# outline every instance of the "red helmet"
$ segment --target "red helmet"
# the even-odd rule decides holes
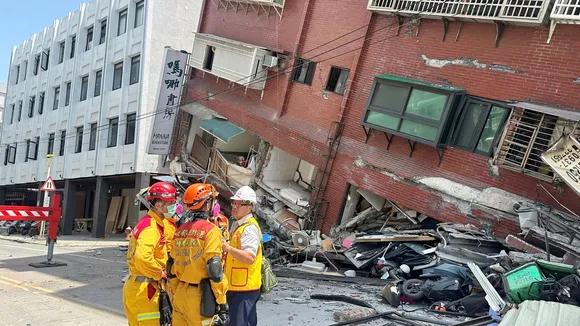
[[[165,201],[176,201],[176,190],[173,185],[167,182],[157,182],[150,187],[146,197],[146,201],[151,201],[156,198]]]

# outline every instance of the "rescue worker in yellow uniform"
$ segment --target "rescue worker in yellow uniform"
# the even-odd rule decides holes
[[[261,229],[252,214],[253,205],[257,203],[255,191],[246,185],[239,189],[232,198],[232,215],[236,221],[232,223],[231,243],[223,243],[223,249],[226,253],[225,274],[229,281],[227,299],[230,310],[230,326],[257,326],[256,306],[261,294],[262,240]]]
[[[159,298],[161,280],[166,277],[165,269],[167,258],[166,240],[164,234],[164,225],[163,221],[166,216],[173,215],[168,212],[173,210],[176,198],[176,190],[172,185],[166,182],[157,182],[151,186],[145,199],[153,205],[147,214],[141,218],[131,233],[127,257],[127,261],[129,268],[129,277],[123,286],[123,303],[129,326],[156,326],[160,325]]]
[[[167,253],[169,259],[172,249],[173,241],[175,232],[177,228],[177,224],[179,216],[182,212],[182,205],[178,204],[168,213],[173,214],[164,219],[164,234],[166,239]],[[177,285],[180,282],[174,277],[169,278],[169,289],[168,293],[172,297]],[[168,269],[171,269],[169,261],[167,264],[167,271],[168,275],[174,272]]]
[[[208,221],[212,196],[215,188],[207,184],[193,184],[187,188],[183,198],[184,212],[182,218],[183,222],[178,228],[175,234],[173,248],[171,254],[174,261],[173,270],[179,281],[173,297],[173,307],[172,326],[190,326],[229,325],[229,309],[226,301],[227,281],[223,274],[222,259],[222,236],[219,228]]]

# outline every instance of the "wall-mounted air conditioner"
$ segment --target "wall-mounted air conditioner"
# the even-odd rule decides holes
[[[270,68],[274,68],[278,66],[278,57],[277,57],[270,55],[265,55],[264,58],[263,62],[263,66]]]

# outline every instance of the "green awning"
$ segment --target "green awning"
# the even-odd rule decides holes
[[[201,129],[211,134],[222,141],[228,143],[230,139],[244,132],[246,130],[233,124],[226,120],[220,119],[210,119],[201,122]]]

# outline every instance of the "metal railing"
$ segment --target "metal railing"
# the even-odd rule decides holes
[[[580,0],[555,0],[554,6],[551,13],[550,17],[551,19],[560,21],[564,23],[580,24]]]
[[[534,23],[539,24],[543,22],[551,0],[370,0],[366,9],[379,13],[386,13],[404,15],[420,14],[427,19],[429,16],[441,18],[449,18],[480,21],[481,20],[529,23]],[[580,0],[559,0],[562,1],[580,1]]]

